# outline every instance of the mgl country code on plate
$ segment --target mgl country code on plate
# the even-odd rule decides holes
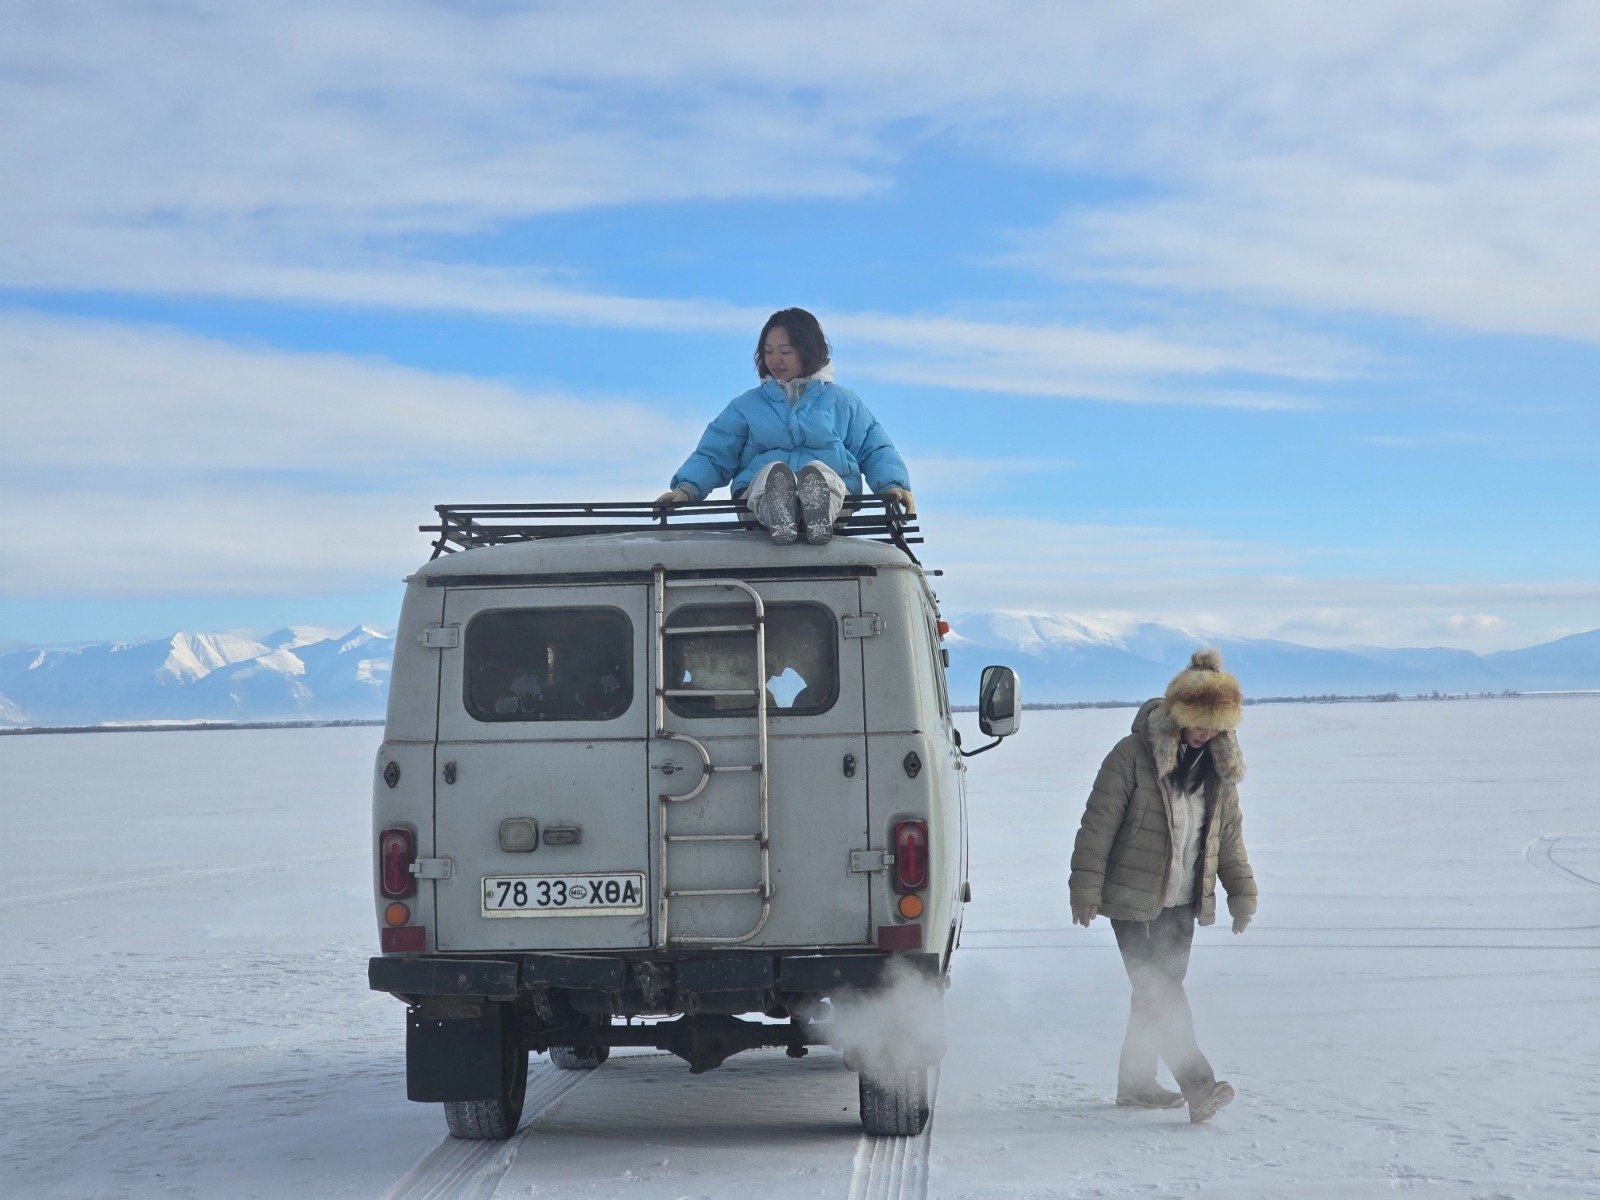
[[[482,909],[484,916],[499,917],[557,915],[619,915],[642,914],[645,910],[643,873],[614,873],[483,877]]]

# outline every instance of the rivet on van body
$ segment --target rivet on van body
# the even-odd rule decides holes
[[[922,767],[921,761],[915,750],[907,753],[903,761],[904,770],[909,778],[916,778]]]
[[[391,760],[384,769],[383,774],[383,778],[388,787],[392,789],[396,787],[401,777],[401,771],[397,763]]]

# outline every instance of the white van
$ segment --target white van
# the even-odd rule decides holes
[[[916,530],[870,499],[856,501],[829,544],[777,546],[726,502],[688,504],[666,515],[635,505],[440,506],[434,558],[407,580],[374,793],[375,889],[382,955],[370,960],[369,985],[406,1001],[409,1098],[444,1103],[450,1132],[464,1138],[507,1138],[520,1122],[530,1051],[547,1051],[559,1068],[594,1069],[614,1046],[655,1046],[683,1057],[696,1074],[747,1048],[841,1044],[860,1077],[861,1121],[870,1134],[914,1135],[927,1120],[927,1070],[943,1047],[940,1027],[887,1056],[843,1038],[839,1013],[907,977],[942,986],[959,936],[967,885],[964,753],[950,711],[938,604],[907,542]],[[980,726],[997,741],[1018,727],[1019,683],[1009,667],[989,667],[980,689]],[[937,1004],[921,1020],[941,1025]]]

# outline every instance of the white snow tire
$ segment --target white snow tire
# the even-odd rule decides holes
[[[878,1074],[861,1073],[858,1078],[861,1123],[865,1132],[873,1136],[908,1137],[920,1134],[929,1116],[928,1071],[924,1068]]]
[[[568,1071],[581,1070],[593,1070],[606,1062],[609,1056],[609,1047],[601,1046],[571,1047],[552,1046],[549,1051],[549,1057],[552,1064],[559,1069]]]
[[[447,1125],[451,1136],[465,1140],[502,1140],[512,1137],[521,1121],[526,1095],[528,1076],[528,1053],[524,1048],[508,1052],[500,1097],[494,1099],[445,1102],[444,1107]]]

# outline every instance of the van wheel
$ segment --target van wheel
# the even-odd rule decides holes
[[[528,1074],[528,1051],[520,1046],[507,1046],[503,1057],[501,1093],[496,1099],[447,1102],[443,1105],[450,1136],[466,1140],[502,1140],[512,1136],[520,1123],[525,1102]]]
[[[866,1134],[874,1136],[904,1137],[917,1135],[923,1130],[929,1115],[928,1074],[926,1067],[912,1070],[875,1073],[862,1072],[858,1078],[861,1123]]]
[[[567,1047],[554,1046],[549,1049],[550,1062],[559,1069],[568,1071],[581,1070],[593,1070],[606,1062],[609,1056],[609,1047],[601,1046]]]

